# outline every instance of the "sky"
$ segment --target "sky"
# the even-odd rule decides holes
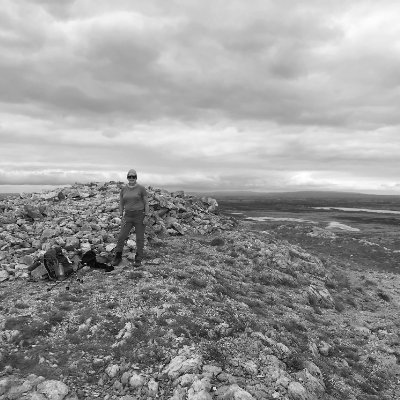
[[[89,182],[124,181],[129,168],[137,169],[139,183],[156,187],[201,191],[244,190],[271,192],[309,190],[354,191],[367,193],[400,194],[400,23],[400,2],[396,0],[168,0],[3,0],[0,12],[0,185],[60,185]]]

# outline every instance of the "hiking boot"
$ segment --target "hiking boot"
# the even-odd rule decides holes
[[[116,252],[115,257],[112,263],[112,266],[117,266],[121,263],[122,259],[122,252]]]
[[[140,267],[141,265],[141,257],[140,259],[137,253],[135,256],[134,268],[135,267]]]

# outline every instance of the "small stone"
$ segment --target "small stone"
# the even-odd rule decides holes
[[[136,241],[131,239],[127,240],[126,244],[128,248],[133,249],[136,247]]]
[[[21,262],[26,265],[31,266],[34,262],[34,258],[30,255],[24,255],[22,258]]]
[[[123,386],[121,382],[117,380],[115,382],[114,380],[113,387],[114,389],[118,391],[123,389]]]
[[[117,374],[119,371],[119,366],[117,365],[109,365],[106,369],[105,371],[107,375],[111,378],[114,378]]]
[[[106,252],[110,253],[111,252],[113,251],[116,246],[116,244],[115,243],[111,243],[107,245],[106,246]]]
[[[80,246],[80,242],[78,238],[76,237],[67,237],[66,240],[65,248],[67,251],[71,251],[79,248]]]
[[[129,385],[133,388],[137,388],[143,386],[145,382],[145,379],[141,375],[134,373],[133,374],[129,380]]]
[[[256,375],[258,371],[258,369],[257,364],[253,361],[248,361],[243,364],[243,369],[250,375]]]
[[[121,377],[121,382],[123,385],[127,385],[129,382],[131,375],[131,373],[129,372],[124,372]]]
[[[148,393],[150,397],[156,397],[158,392],[158,388],[159,386],[157,382],[152,378],[151,378],[148,383]]]
[[[327,343],[323,341],[321,341],[318,347],[319,353],[325,356],[328,356],[330,352],[331,348],[331,346]]]
[[[5,281],[9,279],[9,273],[5,270],[0,270],[0,282],[1,282]]]
[[[233,385],[219,387],[215,393],[216,397],[226,400],[254,400],[254,397],[249,393],[243,389],[238,386],[237,384],[233,384]]]

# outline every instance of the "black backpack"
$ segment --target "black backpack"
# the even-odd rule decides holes
[[[106,273],[107,272],[110,272],[114,270],[114,267],[106,263],[105,261],[108,261],[103,257],[99,256],[96,256],[96,254],[93,250],[89,250],[82,255],[81,262],[82,264],[91,267],[89,268],[100,269],[104,269]]]
[[[55,247],[50,249],[44,254],[43,259],[43,263],[47,273],[49,280],[63,280],[74,272],[73,265],[67,258],[63,253],[61,247]]]

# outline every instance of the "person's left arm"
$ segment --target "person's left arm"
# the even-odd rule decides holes
[[[147,192],[145,188],[143,187],[142,193],[142,197],[144,205],[144,212],[146,216],[148,216],[150,212],[148,198]]]

